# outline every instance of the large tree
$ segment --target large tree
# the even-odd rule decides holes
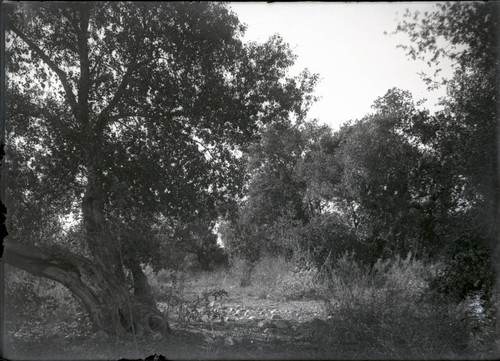
[[[441,81],[447,88],[447,96],[442,99],[443,111],[435,117],[424,119],[418,124],[415,130],[421,141],[440,156],[443,164],[453,171],[457,187],[461,187],[460,195],[471,207],[476,209],[481,223],[476,230],[495,243],[497,234],[499,194],[497,128],[498,124],[497,101],[497,89],[499,65],[498,46],[500,14],[498,4],[494,2],[450,2],[436,5],[437,11],[423,14],[407,12],[404,19],[399,25],[397,30],[408,34],[412,43],[404,47],[410,56],[427,60],[432,63],[439,64],[440,59],[447,58],[453,61],[453,78]],[[440,82],[436,77],[427,79]]]
[[[412,42],[406,49],[410,56],[425,59],[435,64],[444,58],[451,59],[454,65],[452,78],[442,81],[447,88],[447,94],[442,101],[443,111],[432,117],[421,118],[411,131],[425,147],[430,158],[434,158],[436,166],[428,170],[429,188],[436,205],[444,205],[433,232],[437,239],[445,240],[444,258],[448,269],[440,284],[450,292],[462,298],[467,292],[481,290],[488,294],[491,290],[493,278],[494,250],[498,254],[498,225],[500,221],[499,184],[498,112],[499,38],[500,10],[497,2],[451,2],[437,5],[436,11],[422,14],[408,12],[396,30],[408,34]],[[430,80],[439,81],[431,76]]]
[[[139,262],[147,262],[157,244],[148,238],[148,232],[166,219],[185,221],[216,213],[241,189],[239,149],[253,139],[262,124],[282,121],[293,115],[301,117],[307,109],[315,79],[306,72],[297,78],[286,78],[286,71],[293,64],[294,56],[278,36],[263,44],[243,44],[241,38],[244,28],[224,3],[163,2],[159,3],[71,2],[67,3],[11,4],[1,10],[7,11],[8,99],[7,104],[9,238],[5,245],[5,262],[36,275],[50,278],[63,284],[82,301],[96,327],[114,333],[126,330],[150,330],[160,317]],[[61,216],[73,214],[81,224],[84,242],[77,247],[61,233],[56,243],[41,224],[56,225]],[[128,292],[125,271],[133,275],[134,294]]]

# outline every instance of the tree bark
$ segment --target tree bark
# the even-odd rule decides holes
[[[153,293],[149,284],[146,276],[137,262],[131,261],[126,261],[127,268],[131,271],[133,279],[134,285],[134,295],[138,298],[145,301],[145,303],[150,302],[155,302]]]
[[[5,245],[4,254],[4,262],[24,270],[34,275],[49,278],[64,285],[77,297],[82,301],[96,329],[103,330],[109,334],[115,335],[132,331],[139,335],[149,334],[153,332],[158,332],[165,334],[169,331],[168,324],[152,300],[145,301],[129,293],[124,283],[119,280],[109,271],[83,257],[57,247],[45,248],[8,241]]]
[[[83,224],[86,232],[87,242],[95,263],[109,270],[121,282],[125,283],[125,278],[119,248],[107,225],[104,215],[104,204],[99,177],[95,168],[89,167],[87,184],[85,193],[82,202]]]

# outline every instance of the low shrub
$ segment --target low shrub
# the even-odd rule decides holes
[[[293,260],[289,260],[283,256],[264,257],[256,262],[249,265],[247,261],[239,259],[232,260],[231,276],[236,279],[250,281],[246,286],[251,286],[251,292],[263,298],[271,298],[277,300],[288,300],[310,298],[314,298],[316,294],[316,290],[320,285],[317,277],[318,271],[315,267],[305,268],[300,267]]]
[[[280,281],[282,276],[292,271],[294,267],[294,265],[283,257],[278,256],[276,257],[265,257],[260,260],[256,263],[252,272],[252,282],[255,286],[271,290],[277,287]]]
[[[167,306],[167,310],[180,299],[182,299],[187,283],[186,276],[182,271],[167,269],[163,269],[156,271],[149,265],[145,265],[143,270],[148,280],[148,282],[151,288],[151,291],[157,302],[164,302]]]
[[[253,281],[255,273],[254,274],[255,267],[258,263],[247,261],[249,260],[237,257],[233,257],[231,261],[230,276],[237,281],[238,285],[242,287],[247,287],[253,284],[252,279]]]
[[[275,298],[279,299],[292,300],[313,299],[317,299],[318,290],[322,287],[320,283],[318,283],[318,271],[315,267],[310,269],[302,269],[291,271],[279,276],[277,282],[276,286],[272,294]]]
[[[469,307],[462,303],[433,303],[426,295],[429,291],[429,281],[432,277],[433,268],[409,256],[405,259],[379,260],[372,267],[360,265],[348,253],[340,258],[334,267],[328,271],[330,276],[327,284],[321,290],[329,320],[328,332],[321,332],[318,337],[322,344],[332,346],[339,352],[354,353],[365,352],[373,356],[404,358],[412,357],[439,358],[458,357],[478,351],[483,352],[493,343],[483,342],[481,348],[475,341],[480,337],[487,339],[482,331],[478,330],[477,319]],[[361,343],[364,351],[358,350]]]
[[[485,245],[485,241],[479,238],[467,237],[463,237],[449,245],[442,269],[438,276],[433,279],[431,283],[431,288],[439,295],[450,298],[455,301],[462,301],[472,295],[479,294],[487,303],[492,297],[495,279],[495,267],[492,257],[492,251]]]
[[[228,288],[235,285],[237,283],[229,270],[224,268],[219,268],[212,271],[206,271],[198,272],[195,277],[191,278],[191,284],[194,286],[198,286],[204,288],[211,288],[215,287]]]

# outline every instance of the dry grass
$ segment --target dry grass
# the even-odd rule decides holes
[[[493,352],[496,338],[494,315],[488,314],[478,317],[468,303],[439,302],[430,297],[429,282],[436,273],[436,266],[426,264],[411,257],[380,261],[372,267],[362,266],[347,254],[333,265],[320,268],[298,269],[295,263],[281,258],[266,258],[255,264],[252,271],[252,284],[248,287],[240,287],[240,281],[247,267],[243,261],[236,260],[230,269],[190,274],[165,270],[154,272],[147,266],[145,270],[156,297],[178,329],[184,324],[189,326],[194,317],[221,310],[202,299],[203,292],[215,289],[227,290],[231,304],[246,306],[252,302],[264,305],[281,303],[280,307],[286,308],[287,300],[303,298],[318,298],[324,301],[325,318],[298,325],[309,343],[326,354],[345,355],[360,358],[433,359],[458,358],[467,359],[496,358]],[[12,273],[6,288],[10,301],[6,306],[10,312],[6,332],[11,341],[11,352],[27,353],[22,349],[29,343],[44,344],[50,339],[59,340],[63,335],[68,347],[79,345],[79,339],[92,336],[84,332],[83,321],[74,322],[82,313],[75,301],[68,299],[68,291],[49,281],[39,281],[23,274]],[[231,335],[234,325],[224,331]],[[257,300],[255,296],[273,300]],[[76,331],[77,335],[66,338]],[[194,326],[199,327],[199,319]]]
[[[367,354],[399,358],[455,358],[478,353],[485,354],[493,346],[492,329],[488,330],[488,325],[479,325],[479,319],[467,304],[437,303],[428,297],[428,281],[432,274],[432,268],[418,260],[412,259],[410,255],[405,259],[397,258],[386,261],[380,261],[372,268],[363,267],[346,254],[329,273],[330,276],[321,292],[330,315],[328,325],[320,335],[321,342],[343,352],[359,351],[360,343]],[[485,342],[476,342],[481,338]]]
[[[300,269],[292,262],[281,257],[265,258],[254,264],[251,273],[251,286],[241,287],[240,282],[248,270],[248,264],[241,260],[233,260],[231,269],[212,272],[201,272],[186,278],[185,289],[201,291],[212,288],[220,288],[228,291],[233,300],[246,300],[249,296],[269,299],[282,302],[301,299],[319,299],[323,301],[328,320],[318,324],[312,336],[319,348],[342,354],[359,356],[406,359],[411,358],[482,358],[490,356],[495,343],[494,318],[480,318],[465,301],[459,304],[439,302],[430,297],[429,281],[437,274],[438,266],[426,264],[411,257],[380,260],[372,267],[361,265],[351,256],[345,255],[332,266],[326,265],[319,270],[315,268]],[[151,283],[158,289],[161,278],[159,273]],[[189,298],[184,294],[185,303]],[[172,290],[173,282],[168,285]]]

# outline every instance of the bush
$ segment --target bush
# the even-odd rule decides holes
[[[372,267],[362,265],[356,262],[351,255],[345,254],[329,272],[330,276],[328,282],[321,291],[330,320],[325,332],[319,332],[319,341],[327,345],[334,345],[336,351],[359,354],[360,339],[365,352],[371,356],[404,358],[413,357],[456,357],[478,350],[478,346],[475,342],[484,332],[478,328],[477,319],[468,305],[461,303],[435,303],[425,296],[429,290],[429,280],[432,276],[433,268],[409,256],[405,259],[380,260]],[[491,347],[493,342],[484,347]]]
[[[322,286],[318,282],[318,272],[316,268],[312,268],[310,269],[300,269],[286,272],[285,274],[278,277],[276,286],[272,293],[273,296],[278,299],[292,300],[313,299],[317,299],[317,289]]]
[[[184,274],[180,271],[167,269],[163,269],[156,271],[149,265],[144,266],[144,272],[148,280],[153,295],[157,302],[167,302],[169,303],[178,298],[184,292],[185,284]]]
[[[282,256],[278,256],[276,257],[263,257],[260,261],[256,262],[252,271],[252,284],[263,289],[267,290],[269,292],[275,289],[278,285],[281,276],[291,271],[294,267],[292,263],[288,261]]]
[[[277,300],[284,300],[310,298],[315,298],[318,282],[318,271],[315,267],[309,268],[300,268],[294,260],[289,260],[284,256],[267,256],[254,263],[249,265],[247,261],[240,259],[233,259],[231,270],[231,278],[247,281],[249,271],[251,280],[250,285],[252,292],[264,298],[271,298]]]
[[[483,240],[470,237],[464,237],[454,242],[447,251],[447,255],[444,260],[444,266],[439,275],[431,283],[431,288],[439,294],[449,297],[455,301],[462,301],[473,295],[480,295],[483,299],[492,304],[491,299],[493,290],[495,275],[495,271],[492,259],[492,251],[485,246]]]

